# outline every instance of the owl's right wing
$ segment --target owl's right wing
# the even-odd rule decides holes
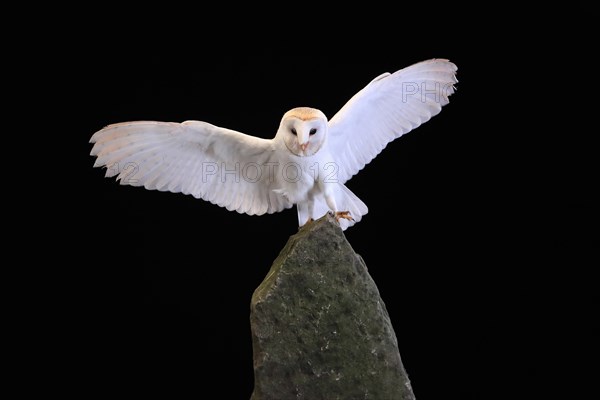
[[[252,215],[258,215],[277,212],[293,206],[287,200],[273,191],[271,186],[277,158],[271,140],[259,138],[199,121],[188,121],[181,123],[149,121],[136,121],[110,125],[95,133],[89,141],[94,144],[90,155],[97,156],[94,167],[107,167],[106,177],[116,176],[121,183],[153,190],[179,192],[192,195],[231,210]]]

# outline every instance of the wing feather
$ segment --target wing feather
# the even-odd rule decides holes
[[[457,70],[456,65],[445,59],[432,59],[415,64],[391,74],[385,73],[377,77],[351,98],[329,122],[329,140],[332,153],[339,165],[339,182],[344,183],[359,171],[383,150],[388,143],[416,128],[440,112],[443,106],[448,104],[448,98],[455,90],[453,85],[457,82],[455,75]]]
[[[144,187],[149,190],[178,192],[200,198],[231,210],[252,215],[277,212],[293,205],[274,193],[268,175],[263,173],[258,180],[247,180],[241,173],[243,166],[250,162],[261,167],[277,161],[272,141],[252,136],[199,121],[188,121],[181,123],[150,121],[136,121],[110,125],[95,133],[89,141],[94,144],[90,154],[97,157],[94,166],[107,168],[106,177],[116,176],[120,183]]]

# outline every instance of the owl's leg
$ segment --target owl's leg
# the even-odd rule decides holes
[[[308,192],[306,197],[306,201],[301,204],[298,204],[299,223],[305,225],[309,223],[314,221],[314,212],[315,200],[314,202],[316,191],[314,187],[313,189]]]
[[[326,193],[325,195],[325,199],[328,206],[333,213],[337,221],[341,219],[345,219],[350,221],[354,221],[354,220],[350,214],[350,211],[338,211],[335,199],[332,193]]]
[[[314,197],[311,195],[310,194],[307,203],[307,212],[308,216],[307,223],[314,221]]]
[[[299,228],[313,221],[313,216],[312,218],[313,213],[314,203],[310,200],[306,202],[301,202],[297,204],[298,217],[299,223]]]

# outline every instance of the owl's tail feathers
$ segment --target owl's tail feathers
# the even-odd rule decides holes
[[[362,219],[362,216],[368,213],[368,209],[364,202],[357,197],[353,192],[344,185],[340,183],[340,190],[336,194],[336,204],[338,208],[338,211],[349,211],[353,221],[345,219],[340,219],[339,222],[342,229],[344,230],[358,222]]]
[[[335,192],[335,198],[337,209],[337,211],[349,211],[353,221],[345,219],[340,219],[339,222],[342,229],[345,230],[349,227],[360,221],[365,214],[367,214],[368,210],[367,206],[351,191],[344,184],[339,184],[338,188]],[[317,219],[331,211],[323,197],[315,198],[314,209],[314,213],[313,217]],[[298,208],[299,223],[302,225],[306,222],[308,215],[305,209]]]

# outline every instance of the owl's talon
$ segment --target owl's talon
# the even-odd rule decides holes
[[[351,216],[349,211],[337,211],[339,212],[335,212],[335,217],[338,222],[339,222],[340,219],[345,219],[349,221],[354,221],[354,218]]]
[[[308,219],[303,226],[304,226],[312,222],[314,222],[314,219],[312,218],[308,218]]]

